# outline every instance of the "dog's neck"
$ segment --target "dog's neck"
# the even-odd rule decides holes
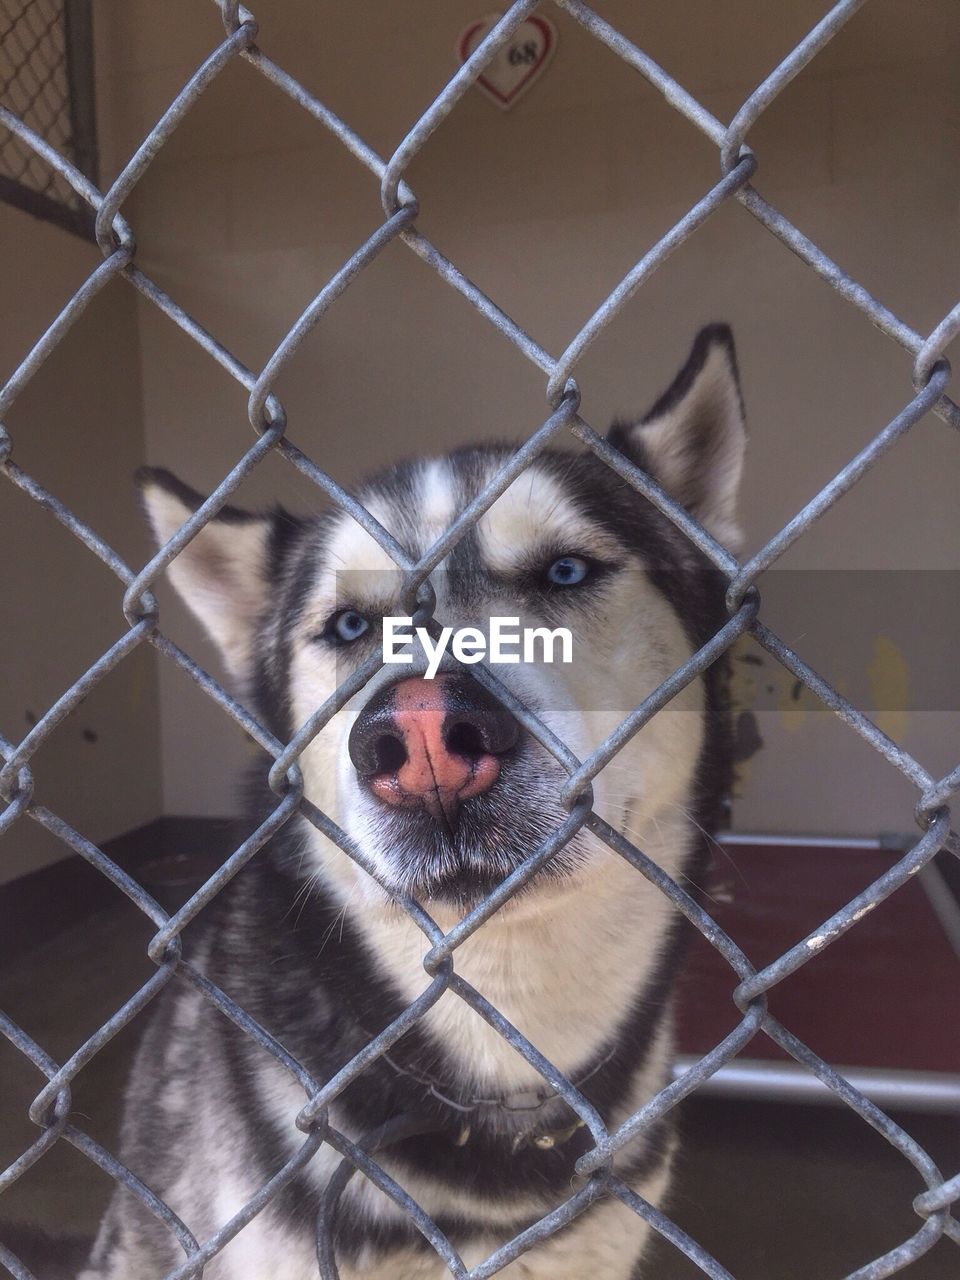
[[[620,1022],[640,997],[671,922],[659,892],[632,866],[599,846],[582,878],[540,895],[537,888],[497,912],[454,952],[455,972],[489,1002],[559,1070],[573,1075],[595,1060],[616,1035]],[[501,1093],[535,1087],[541,1078],[510,1044],[457,995],[448,990],[424,1017],[423,1025],[444,1050],[466,1086]],[[355,925],[371,953],[408,1003],[414,1000],[430,983],[421,963],[430,946],[420,928],[396,906],[350,912]],[[668,874],[679,875],[691,840],[689,827],[680,818],[660,823],[644,844],[645,850]],[[448,929],[456,920],[440,910],[437,923]]]

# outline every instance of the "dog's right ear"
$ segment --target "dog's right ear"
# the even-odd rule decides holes
[[[172,560],[167,571],[173,585],[217,645],[232,676],[243,677],[247,674],[255,628],[267,604],[267,569],[273,518],[253,514],[225,505]],[[204,501],[204,497],[163,468],[144,467],[136,474],[141,500],[157,546],[161,548]]]

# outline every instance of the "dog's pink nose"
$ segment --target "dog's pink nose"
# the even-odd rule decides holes
[[[499,777],[502,755],[516,744],[520,729],[512,716],[473,681],[453,675],[441,675],[432,680],[410,678],[384,689],[364,708],[351,731],[348,748],[355,767],[379,799],[393,806],[425,808],[434,818],[452,830],[461,802],[487,791]]]

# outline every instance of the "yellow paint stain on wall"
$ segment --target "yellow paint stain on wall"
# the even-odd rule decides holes
[[[875,708],[875,722],[890,738],[899,743],[905,738],[908,725],[908,667],[902,651],[889,637],[881,635],[875,638],[872,659],[867,668],[873,707]]]
[[[777,704],[780,715],[780,722],[785,731],[796,732],[804,727],[810,712],[823,709],[823,703],[787,669],[781,667],[777,673]]]

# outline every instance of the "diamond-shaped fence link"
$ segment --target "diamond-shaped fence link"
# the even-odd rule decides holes
[[[659,1209],[644,1201],[613,1170],[613,1156],[737,1055],[757,1032],[770,1037],[876,1131],[912,1165],[927,1189],[912,1202],[919,1217],[916,1232],[882,1257],[866,1261],[846,1280],[877,1280],[905,1269],[944,1236],[960,1246],[960,1173],[943,1175],[918,1142],[768,1013],[765,994],[906,883],[944,847],[960,855],[960,837],[951,828],[951,804],[960,784],[960,765],[944,778],[934,777],[765,625],[759,615],[758,577],[929,411],[960,427],[960,407],[947,395],[951,368],[942,353],[960,328],[960,303],[927,336],[916,332],[832,261],[753,186],[759,163],[745,140],[759,116],[867,0],[841,0],[724,124],[648,56],[581,0],[555,0],[577,23],[631,66],[717,148],[721,178],[631,269],[556,358],[547,352],[417,229],[418,200],[404,179],[410,162],[539,0],[516,0],[385,161],[342,120],[257,47],[257,19],[235,0],[218,0],[226,35],[175,98],[109,189],[101,193],[62,152],[63,134],[45,139],[29,120],[0,105],[0,124],[34,172],[69,188],[92,212],[103,261],[80,286],[0,391],[0,466],[8,479],[58,520],[119,578],[126,629],[17,744],[0,738],[0,833],[16,822],[36,821],[113,882],[157,928],[148,948],[155,974],[63,1063],[57,1063],[17,1025],[0,1015],[0,1033],[48,1079],[29,1110],[40,1136],[0,1177],[1,1193],[59,1142],[67,1142],[134,1195],[178,1241],[185,1259],[164,1280],[192,1278],[327,1145],[344,1157],[327,1190],[318,1231],[318,1268],[323,1280],[339,1276],[330,1232],[337,1199],[351,1176],[368,1178],[400,1207],[454,1277],[484,1280],[606,1197],[617,1197],[712,1280],[730,1280],[728,1271]],[[425,991],[330,1080],[317,1080],[238,1004],[190,963],[181,932],[285,823],[300,813],[376,879],[377,867],[361,847],[304,796],[298,758],[338,709],[380,670],[379,658],[365,664],[284,744],[162,632],[152,584],[268,453],[279,453],[375,539],[404,574],[404,603],[420,622],[431,623],[435,601],[428,579],[431,572],[543,448],[570,432],[674,523],[728,579],[728,623],[643,701],[587,759],[581,761],[483,665],[471,669],[566,770],[566,820],[486,899],[446,933],[415,900],[400,901],[426,938]],[[718,207],[736,200],[791,251],[907,352],[905,407],[774,537],[742,565],[646,474],[605,441],[579,414],[578,361],[631,295]],[[894,866],[806,938],[759,972],[692,896],[593,811],[591,781],[656,713],[747,632],[916,787],[918,839]],[[286,413],[273,387],[307,335],[377,254],[395,239],[406,244],[544,374],[548,413],[540,426],[426,553],[416,560],[363,507],[286,437]],[[736,976],[737,1025],[725,1038],[611,1133],[587,1098],[456,971],[458,947],[584,826],[655,886],[724,958]],[[261,371],[249,370],[137,265],[137,241],[120,210],[147,168],[208,85],[235,59],[243,59],[340,141],[380,184],[385,219],[297,317]],[[142,570],[133,569],[55,496],[17,465],[4,419],[12,404],[93,298],[117,275],[125,278],[246,389],[256,440],[196,512]],[[329,1124],[328,1104],[414,1026],[446,991],[460,997],[522,1055],[585,1125],[593,1144],[577,1165],[583,1182],[561,1205],[470,1270],[431,1218],[377,1162],[375,1152],[400,1134],[379,1131],[354,1142]],[[134,650],[147,643],[180,668],[272,757],[268,780],[277,800],[271,813],[172,917],[127,873],[35,797],[31,759],[88,692]],[[72,1111],[71,1082],[174,979],[186,981],[275,1060],[303,1091],[299,1151],[213,1237],[199,1242],[164,1202],[80,1127]],[[0,1245],[0,1266],[19,1280],[32,1280],[26,1265]]]
[[[97,154],[93,96],[93,55],[89,0],[0,0],[0,101],[78,167],[88,178],[96,175]],[[91,223],[90,208],[66,176],[46,163],[26,140],[6,132],[0,143],[0,197],[40,217],[55,221],[78,233],[88,235]]]

